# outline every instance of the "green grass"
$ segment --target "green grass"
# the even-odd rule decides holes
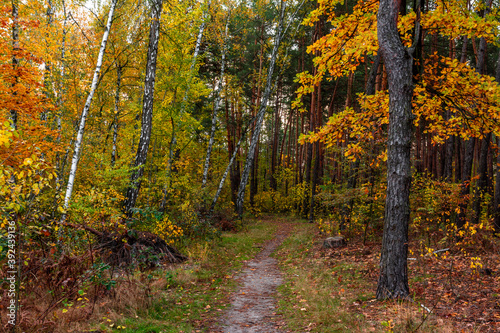
[[[246,260],[250,259],[261,250],[257,245],[262,243],[274,236],[275,226],[261,221],[251,220],[245,222],[245,229],[237,233],[223,233],[220,240],[211,245],[201,244],[187,248],[190,259],[187,263],[177,266],[169,270],[157,270],[150,273],[142,289],[137,291],[137,293],[150,289],[150,299],[147,305],[127,311],[119,310],[126,315],[116,313],[102,317],[94,326],[107,332],[142,332],[146,333],[175,332],[207,332],[207,326],[214,322],[227,306],[228,295],[236,288],[235,276]],[[141,280],[141,275],[137,273],[134,279]],[[142,274],[142,280],[146,274]]]

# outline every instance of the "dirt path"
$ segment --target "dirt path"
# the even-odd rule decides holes
[[[289,226],[280,223],[275,238],[265,244],[262,251],[253,259],[247,263],[237,278],[240,283],[240,288],[231,297],[231,305],[219,322],[219,327],[211,332],[238,333],[284,333],[279,328],[279,317],[276,313],[276,301],[274,297],[277,287],[283,283],[281,273],[278,268],[276,259],[269,257],[285,239],[290,230]]]

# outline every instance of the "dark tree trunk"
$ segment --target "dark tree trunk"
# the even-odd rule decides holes
[[[409,195],[411,180],[411,167],[412,109],[411,103],[413,90],[412,75],[412,53],[402,45],[397,26],[397,19],[400,2],[391,0],[381,0],[378,15],[378,39],[388,74],[389,100],[389,120],[387,174],[387,190],[383,239],[380,266],[380,274],[376,295],[378,299],[395,298],[406,298],[409,294],[407,262],[408,244],[408,225],[410,216]]]
[[[495,233],[500,233],[500,166],[499,168],[500,162],[500,149],[497,153],[497,157],[496,161],[497,165],[496,167],[495,186],[494,198],[493,209],[494,223],[494,227]],[[500,146],[500,137],[496,137],[497,145]]]
[[[306,194],[304,197],[303,208],[303,212],[304,218],[307,218],[309,210],[309,194],[311,179],[311,174],[313,151],[313,144],[308,142],[303,147],[307,149],[305,165],[305,182]],[[312,132],[314,128],[314,110],[313,112],[314,107],[316,91],[316,86],[312,95],[311,103],[311,107],[309,115],[309,131]]]
[[[314,219],[314,208],[315,202],[316,188],[318,181],[320,162],[319,154],[320,154],[319,144],[321,143],[315,141],[314,145],[315,151],[315,160],[313,173],[312,177],[311,194],[310,200],[309,215],[309,222],[313,223]]]
[[[451,136],[446,140],[445,147],[444,165],[443,180],[446,182],[451,182],[453,177],[453,159],[455,143],[455,136]],[[451,113],[448,109],[447,114],[447,119],[449,119]]]
[[[466,142],[465,151],[462,169],[462,176],[461,193],[462,201],[459,206],[460,210],[457,221],[457,227],[461,228],[465,225],[466,221],[468,199],[470,192],[470,183],[473,166],[476,139],[473,137]],[[485,61],[486,55],[486,40],[483,36],[480,40],[476,66],[476,72],[480,74],[484,74]],[[488,1],[484,15],[488,15],[488,9],[491,4],[492,0],[486,0]],[[462,52],[462,58],[464,58],[464,52]],[[466,47],[466,43],[464,41],[464,48]],[[484,162],[485,166],[486,168],[486,162]],[[465,63],[465,59],[462,59]]]
[[[163,0],[157,0],[152,3],[151,16],[151,23],[150,28],[146,70],[144,89],[143,106],[140,138],[133,169],[130,180],[130,184],[123,204],[123,211],[129,218],[132,214],[132,209],[135,205],[141,185],[141,179],[144,172],[144,168],[147,158],[152,129],[153,106],[157,56],[158,50],[158,45],[160,34],[160,19],[162,10]]]
[[[479,173],[479,177],[474,194],[474,198],[473,205],[474,215],[472,219],[472,223],[478,224],[480,219],[481,213],[481,204],[484,199],[484,194],[486,193],[488,180],[487,181],[488,155],[489,146],[491,139],[491,132],[484,137],[481,143],[478,172]]]
[[[462,146],[461,142],[462,142],[460,137],[457,137],[455,141],[456,142],[455,165],[455,181],[457,184],[460,180],[461,182],[462,172]]]
[[[468,196],[469,198],[471,176],[473,164],[473,159],[475,143],[475,138],[471,137],[469,140],[465,141],[465,153],[463,157],[462,170],[461,180],[462,180],[460,195],[462,199],[459,205],[459,213],[457,217],[457,227],[462,228],[465,224],[467,212]]]
[[[314,167],[312,171],[312,175],[311,194],[309,212],[309,222],[313,223],[314,219],[315,198],[316,192],[316,187],[318,184],[320,174],[321,160],[320,142],[319,141],[314,144],[314,152],[315,158]],[[321,82],[317,86],[316,95],[317,93],[315,111],[313,116],[314,118],[314,131],[317,131],[321,125],[322,110],[321,101]]]
[[[500,233],[500,166],[500,149],[497,153],[497,160],[496,171],[495,182],[494,199],[492,212],[494,217],[494,227],[495,233]],[[500,83],[500,53],[499,51],[497,62],[496,71],[496,75],[495,75],[497,83]],[[500,138],[496,136],[497,146],[500,146]]]
[[[367,81],[365,88],[365,92],[366,96],[369,96],[375,94],[375,87],[377,72],[380,62],[380,52],[375,58],[372,67],[368,76]],[[356,159],[358,160],[349,163],[349,168],[347,184],[347,189],[353,189],[357,187],[358,179],[359,175],[360,159]],[[354,198],[350,198],[348,202],[343,205],[342,212],[342,216],[340,225],[340,229],[344,230],[346,226],[350,223],[351,216],[354,203]]]

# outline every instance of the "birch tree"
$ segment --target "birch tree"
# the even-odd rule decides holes
[[[112,145],[111,162],[111,167],[114,167],[116,159],[117,146],[118,130],[119,125],[120,101],[120,93],[122,81],[122,74],[124,65],[121,64],[119,60],[117,60],[116,69],[117,73],[116,88],[115,93],[114,108],[113,131]]]
[[[144,84],[143,107],[141,125],[141,133],[134,163],[134,168],[131,174],[130,182],[123,205],[123,211],[128,216],[132,216],[132,209],[135,205],[139,192],[141,184],[141,179],[144,172],[144,167],[146,162],[149,145],[151,137],[153,112],[154,92],[156,73],[156,66],[160,33],[160,21],[163,4],[163,0],[156,0],[152,2],[151,16],[151,20],[147,58],[146,72]]]
[[[216,94],[212,117],[212,122],[210,136],[206,154],[202,180],[202,187],[206,186],[211,155],[215,134],[217,123],[217,116],[220,105],[221,97],[221,93],[224,76],[226,61],[226,57],[228,37],[228,30],[230,14],[228,14],[227,21],[225,27],[225,33],[222,47],[221,64],[221,71],[219,81],[218,80],[215,94]]]
[[[65,196],[63,209],[68,210],[70,200],[72,195],[73,188],[82,146],[86,120],[89,112],[93,97],[98,85],[101,68],[106,47],[115,9],[116,8],[117,0],[112,0],[109,10],[107,22],[102,39],[97,61],[89,94],[88,95],[81,116],[74,148],[74,151]],[[61,219],[65,220],[65,213]]]
[[[259,136],[267,106],[267,103],[271,93],[272,87],[272,80],[279,48],[285,33],[289,25],[285,29],[283,26],[286,6],[283,0],[280,3],[280,14],[277,29],[275,36],[273,49],[271,54],[267,78],[266,85],[258,112],[256,116],[256,121],[250,144],[238,191],[236,210],[240,218],[242,218],[244,201],[245,191],[249,176],[254,160],[256,147],[259,140]]]

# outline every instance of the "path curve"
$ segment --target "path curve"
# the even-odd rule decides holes
[[[282,275],[278,268],[277,260],[270,256],[286,238],[290,230],[290,226],[280,223],[275,237],[264,245],[262,251],[253,259],[247,262],[242,271],[237,278],[241,287],[231,296],[231,305],[219,321],[219,327],[212,332],[237,333],[284,333],[278,327],[278,321],[279,317],[276,313],[276,304],[275,295],[277,287],[283,283]]]

